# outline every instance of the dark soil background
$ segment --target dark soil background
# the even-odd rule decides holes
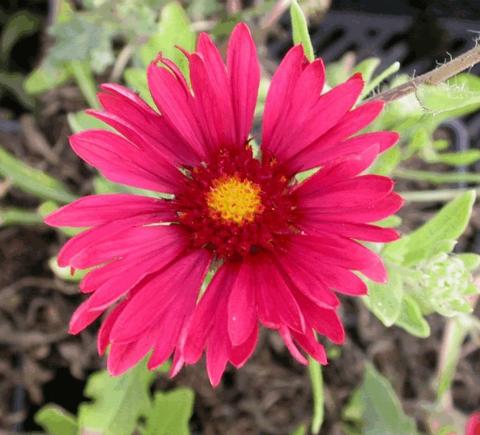
[[[46,262],[66,239],[45,226],[0,227],[0,427],[5,433],[38,430],[33,421],[33,415],[43,403],[56,402],[74,413],[82,397],[85,375],[101,367],[103,362],[96,354],[94,338],[98,324],[76,337],[67,336],[66,326],[73,310],[82,299],[75,286],[53,277]],[[330,62],[349,50],[356,51],[360,59],[368,55],[380,55],[385,63],[402,60],[406,71],[420,73],[440,61],[470,47],[480,28],[480,1],[400,1],[334,0],[332,10],[313,29],[313,37],[318,53]],[[303,422],[307,422],[311,413],[310,386],[306,369],[294,362],[276,336],[263,331],[255,356],[242,370],[228,370],[221,386],[212,390],[201,366],[186,368],[175,380],[159,379],[159,384],[165,388],[177,385],[190,385],[196,392],[195,411],[191,426],[195,434],[287,434]],[[348,332],[347,343],[341,348],[330,348],[331,362],[324,372],[326,388],[326,421],[322,430],[323,434],[339,434],[341,410],[361,378],[365,361],[370,360],[388,377],[401,397],[406,411],[417,419],[421,428],[426,429],[422,403],[433,398],[432,385],[444,321],[434,316],[430,318],[433,333],[428,340],[415,339],[396,327],[385,329],[358,300],[344,299],[342,316]],[[29,110],[12,95],[3,95],[0,104],[0,144],[26,162],[59,178],[79,195],[90,191],[93,172],[74,156],[67,144],[68,129],[66,113],[84,108],[83,100],[76,86],[67,85],[43,95]],[[47,0],[2,1],[2,13],[14,13],[16,8],[27,9],[41,16],[44,23],[41,30],[14,46],[8,69],[26,74],[41,60],[47,41],[45,34],[48,6]],[[480,350],[470,349],[467,342],[453,389],[454,404],[462,411],[468,413],[480,408]],[[477,147],[480,136],[480,121],[478,116],[447,126],[458,148]],[[277,61],[290,45],[287,17],[280,21],[269,39],[269,60]],[[0,205],[36,207],[36,200],[3,182],[0,186]],[[418,225],[435,211],[439,204],[426,208],[408,206],[401,212],[405,229]],[[479,252],[478,233],[480,217],[476,214],[458,249]]]

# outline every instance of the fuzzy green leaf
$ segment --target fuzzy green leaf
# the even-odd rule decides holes
[[[402,275],[393,267],[389,267],[388,272],[389,278],[387,284],[381,284],[370,281],[368,283],[369,293],[363,299],[366,304],[369,308],[381,321],[387,327],[392,326],[398,318],[400,314],[401,306],[404,292],[403,291]]]
[[[85,392],[86,396],[93,400],[89,403],[80,404],[78,418],[80,430],[86,433],[98,433],[102,435],[131,435],[136,428],[139,417],[148,415],[151,407],[149,392],[150,385],[155,375],[147,369],[145,360],[123,375],[118,377],[112,377],[106,370],[90,375]]]
[[[403,257],[403,263],[406,265],[412,265],[430,257],[435,254],[450,252],[454,245],[454,243],[464,231],[469,221],[475,199],[475,191],[467,191],[443,207],[432,219],[410,234],[395,242],[389,245],[384,249],[383,253],[386,257],[398,260],[399,254]]]
[[[158,392],[154,395],[153,405],[147,416],[147,420],[146,429],[142,435],[187,435],[190,433],[189,428],[189,421],[193,412],[194,394],[192,390],[185,388],[178,388],[172,391],[164,393]]]
[[[49,176],[42,171],[32,168],[16,158],[11,154],[0,147],[0,175],[10,180],[14,186],[43,199],[51,199],[62,203],[71,202],[77,198],[59,181]]]
[[[37,95],[60,86],[68,80],[71,76],[71,72],[68,68],[60,66],[54,66],[47,63],[43,63],[28,75],[23,83],[23,86],[26,93],[32,95]]]
[[[185,56],[175,47],[176,45],[188,51],[193,51],[195,46],[196,34],[192,29],[190,21],[184,10],[180,4],[176,2],[170,2],[162,9],[157,31],[150,39],[140,50],[140,56],[145,66],[154,60],[158,53],[161,52],[163,56],[172,60],[177,64],[186,77],[188,77],[188,62]]]
[[[75,417],[63,409],[55,405],[47,405],[43,407],[36,413],[34,418],[36,423],[49,435],[78,435],[78,425],[75,419]]]
[[[73,113],[69,113],[67,116],[68,123],[72,131],[76,133],[91,129],[95,129],[112,130],[112,128],[103,122],[95,118],[83,111]]]
[[[380,64],[380,59],[375,57],[371,57],[364,60],[358,64],[354,67],[353,72],[361,74],[364,81],[367,83],[372,79],[375,70]]]
[[[426,85],[421,85],[417,88],[416,93],[421,105],[426,111],[438,114],[445,112],[450,112],[467,108],[472,105],[475,108],[480,107],[480,79],[477,83],[472,80],[467,81],[457,77],[457,79],[448,83],[441,83],[434,86]]]
[[[139,93],[140,97],[144,99],[149,105],[154,106],[154,102],[149,89],[148,86],[145,69],[137,68],[127,68],[124,73],[124,77],[126,82],[129,87]]]
[[[19,208],[13,207],[8,207],[6,208],[0,208],[0,226],[21,225],[34,225],[42,223],[42,217],[35,211],[27,210]]]
[[[404,329],[411,334],[417,337],[424,338],[428,337],[430,334],[430,328],[428,323],[423,316],[420,308],[415,299],[409,296],[405,296],[403,299],[400,315],[394,324]]]
[[[307,21],[305,16],[301,8],[296,0],[293,0],[291,4],[290,10],[290,14],[292,29],[292,33],[293,41],[294,45],[301,44],[303,47],[305,55],[309,61],[314,61],[314,52],[311,40],[309,34]]]
[[[344,412],[344,418],[356,422],[360,422],[362,427],[362,434],[367,435],[414,435],[418,434],[415,421],[404,413],[401,403],[389,381],[376,370],[371,364],[367,364],[365,369],[363,381],[359,388],[354,392],[347,407]]]
[[[480,266],[480,255],[472,253],[464,253],[462,254],[458,254],[457,257],[458,258],[463,262],[467,270],[472,271],[476,269]]]

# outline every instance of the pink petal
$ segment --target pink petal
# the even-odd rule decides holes
[[[146,153],[133,144],[122,137],[111,132],[103,130],[89,130],[71,136],[70,143],[75,153],[88,163],[97,168],[104,176],[112,181],[136,187],[162,192],[175,192],[181,179],[181,173],[168,161],[150,153]]]
[[[358,270],[371,279],[380,282],[385,282],[387,276],[385,268],[379,256],[355,241],[341,237],[323,234],[316,236],[311,235],[305,236],[298,236],[292,239],[292,244],[289,249],[292,256],[301,258],[303,257],[305,262],[309,258],[311,262],[318,261],[319,268],[322,264],[338,266],[348,269]]]
[[[166,200],[159,199],[128,194],[103,194],[101,195],[91,195],[83,197],[65,206],[54,212],[45,218],[45,223],[51,226],[60,227],[83,227],[98,226],[116,220],[138,216],[147,215],[149,219],[158,219],[158,222],[173,220],[175,217],[174,212]]]
[[[333,342],[337,344],[343,344],[345,337],[345,333],[342,324],[334,308],[326,308],[315,303],[315,301],[301,294],[297,294],[297,299],[301,308],[304,313],[306,318],[309,319],[309,323],[318,333],[327,337]],[[295,331],[292,331],[295,337],[303,335],[307,335],[312,332],[307,328],[304,333],[299,333]]]
[[[290,127],[288,133],[284,135],[283,142],[283,146],[279,147],[277,155],[283,160],[287,160],[316,141],[322,138],[325,133],[331,129],[336,130],[343,116],[350,110],[357,100],[363,88],[364,83],[360,74],[355,74],[351,79],[320,96],[317,102],[305,116]],[[308,92],[317,93],[315,88],[308,90],[307,87],[304,91],[303,99],[308,101]],[[298,113],[303,112],[299,108]]]
[[[307,330],[304,334],[300,334],[296,332],[292,332],[293,336],[298,344],[312,357],[318,362],[323,365],[327,365],[327,357],[324,346],[318,342],[311,330]]]
[[[378,154],[378,146],[374,146],[364,150],[360,153],[355,155],[350,155],[328,163],[313,175],[307,179],[296,188],[297,195],[303,198],[315,196],[323,192],[328,191],[338,183],[344,182],[353,178],[368,168],[374,161]]]
[[[235,346],[244,343],[251,335],[257,324],[256,306],[255,297],[255,290],[256,283],[250,267],[244,262],[240,268],[236,279],[232,286],[228,302],[228,330],[231,343]]]
[[[144,334],[141,338],[129,343],[112,343],[108,357],[107,366],[109,373],[114,376],[118,376],[124,373],[128,370],[133,367],[142,359],[143,359],[150,350],[153,344],[151,336],[148,334]]]
[[[278,330],[280,335],[291,354],[297,361],[303,365],[309,364],[307,360],[298,349],[295,344],[293,340],[292,336],[287,327],[282,327]]]
[[[352,135],[360,131],[368,125],[379,115],[383,108],[384,104],[380,101],[373,101],[364,104],[353,110],[347,112],[339,122],[312,144],[299,151],[295,154],[290,156],[288,161],[284,163],[294,173],[313,168],[319,165],[319,162],[325,162],[325,156],[324,151],[333,147],[344,141]]]
[[[317,266],[312,262],[302,264],[300,259],[296,256],[292,255],[277,255],[276,258],[280,269],[285,279],[291,282],[290,287],[296,288],[302,293],[313,299],[319,304],[328,307],[335,307],[339,305],[339,300],[331,289],[329,289],[323,280],[321,272],[323,268]]]
[[[238,273],[236,266],[226,262],[216,273],[197,306],[195,310],[188,329],[188,333],[183,350],[183,356],[187,364],[192,364],[198,361],[202,354],[209,334],[215,323],[215,318],[220,305],[225,305],[226,310],[226,298],[233,284]]]
[[[242,367],[251,356],[255,349],[258,338],[258,326],[256,323],[255,326],[249,337],[243,342],[237,346],[232,346],[229,353],[229,360],[237,369]]]
[[[303,211],[303,215],[304,219],[312,221],[334,221],[339,222],[362,223],[373,222],[381,220],[394,214],[401,208],[404,202],[402,198],[397,193],[392,192],[377,202],[369,203],[364,206],[352,207],[346,207],[336,210],[313,210]]]
[[[226,69],[222,62],[223,74],[217,73],[219,81],[215,82],[215,68],[213,68],[213,73],[209,75],[209,68],[213,65],[205,63],[198,54],[192,54],[190,58],[190,74],[193,90],[195,95],[194,102],[194,106],[197,118],[199,120],[203,133],[205,144],[212,152],[217,152],[222,146],[235,145],[235,125],[230,90],[227,80]]]
[[[257,300],[257,310],[260,322],[270,328],[276,329],[283,326],[302,332],[305,330],[305,321],[297,303],[288,285],[283,278],[277,266],[267,257],[262,258],[257,254],[250,262],[257,286],[256,292]]]
[[[123,302],[117,305],[108,315],[103,322],[100,328],[98,333],[97,344],[97,348],[99,355],[103,355],[108,347],[110,340],[110,333],[113,327],[115,322],[121,313],[123,309],[126,305],[127,301],[123,301]]]
[[[174,262],[150,279],[145,281],[128,303],[117,320],[111,333],[111,342],[127,342],[134,339],[146,329],[156,322],[165,310],[177,308],[179,317],[186,317],[193,306],[211,260],[210,253],[204,250],[194,251]],[[184,301],[181,305],[174,303],[176,299]]]
[[[86,113],[104,122],[116,130],[128,140],[147,152],[165,159],[179,166],[188,164],[194,166],[200,164],[200,158],[190,146],[184,142],[180,136],[174,131],[169,126],[161,116],[158,116],[154,126],[142,124],[139,125],[133,124],[131,120],[121,117],[109,112],[103,112],[95,110],[87,110]]]
[[[203,134],[201,125],[194,112],[194,106],[193,97],[180,81],[175,78],[167,69],[151,64],[147,71],[147,77],[150,90],[156,105],[171,128],[200,156],[205,159],[207,149],[205,146],[206,139]]]
[[[392,228],[385,228],[367,224],[352,223],[346,222],[331,222],[320,220],[314,221],[306,221],[301,224],[305,231],[313,233],[321,232],[326,233],[332,233],[340,235],[344,237],[365,241],[385,243],[396,240],[400,237],[398,232]]]
[[[266,100],[263,118],[262,149],[274,152],[273,145],[271,138],[274,133],[281,135],[284,130],[282,128],[282,120],[292,96],[293,90],[304,68],[308,65],[308,61],[304,55],[302,45],[297,45],[289,50],[278,67],[272,79]]]
[[[345,156],[354,155],[374,146],[378,146],[379,152],[382,153],[397,143],[399,139],[399,133],[387,131],[378,131],[376,132],[371,132],[352,137],[340,143],[335,143],[333,146],[327,147],[321,151],[313,162],[309,162],[314,166],[319,166],[325,163]]]
[[[393,180],[388,177],[373,175],[360,176],[331,185],[327,187],[318,186],[315,192],[315,196],[311,195],[307,198],[299,197],[299,209],[315,209],[318,213],[321,210],[327,210],[348,207],[348,208],[365,206],[370,203],[375,203],[387,196],[393,190],[394,184]]]
[[[306,135],[311,134],[315,137],[319,125],[324,125],[323,122],[318,124],[318,118],[313,120],[311,119],[313,115],[317,110],[318,106],[324,97],[321,94],[325,81],[325,69],[321,59],[317,59],[305,67],[294,86],[291,96],[283,109],[284,113],[279,119],[276,127],[269,142],[265,143],[265,147],[278,158],[285,159],[289,148],[305,147],[309,143],[304,143]]]
[[[245,24],[241,23],[236,25],[231,35],[228,46],[227,63],[227,68],[230,81],[234,115],[236,122],[236,143],[241,144],[246,142],[252,128],[254,113],[257,99],[260,76],[260,71],[255,44],[248,28]]]

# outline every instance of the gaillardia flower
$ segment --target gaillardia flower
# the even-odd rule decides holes
[[[396,132],[373,132],[352,136],[373,121],[382,110],[382,101],[372,101],[354,108],[364,85],[360,74],[323,94],[326,73],[321,59],[309,63],[300,45],[289,50],[272,79],[265,106],[260,147],[255,153],[250,136],[256,103],[260,72],[254,43],[247,26],[239,23],[230,36],[226,64],[208,35],[200,34],[196,52],[185,53],[190,67],[189,82],[174,63],[160,56],[148,67],[148,85],[158,111],[150,107],[135,93],[117,84],[104,84],[98,97],[104,111],[88,111],[118,131],[90,130],[71,136],[72,150],[111,181],[164,194],[151,197],[129,194],[92,195],[79,199],[49,216],[45,221],[52,226],[89,227],[66,243],[58,257],[59,265],[79,269],[91,268],[80,284],[81,291],[92,295],[74,312],[69,331],[75,335],[111,307],[98,335],[98,350],[102,355],[109,345],[108,368],[112,374],[121,374],[149,353],[148,367],[155,368],[173,355],[173,375],[185,364],[195,364],[205,351],[207,370],[212,385],[218,384],[228,362],[240,368],[252,354],[256,344],[259,325],[277,330],[295,359],[306,364],[306,353],[325,365],[326,353],[316,333],[340,344],[344,339],[344,330],[336,312],[340,303],[335,292],[361,296],[368,290],[355,271],[379,283],[388,279],[380,257],[357,241],[388,242],[398,238],[395,230],[370,224],[395,213],[403,204],[389,177],[362,174],[380,153],[398,141]],[[296,174],[316,167],[320,170],[302,182],[297,181]],[[206,277],[214,276],[204,290]]]

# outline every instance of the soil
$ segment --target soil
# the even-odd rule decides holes
[[[64,237],[43,225],[0,227],[0,430],[13,431],[39,430],[32,417],[42,403],[55,402],[74,413],[81,400],[85,377],[104,363],[95,353],[95,335],[98,324],[76,337],[67,335],[66,328],[70,315],[82,299],[75,286],[53,277],[47,263],[65,241]],[[275,335],[264,331],[253,357],[241,370],[228,370],[221,385],[215,391],[210,387],[202,365],[187,368],[174,380],[160,378],[158,382],[164,389],[186,384],[196,391],[195,409],[191,427],[194,433],[209,434],[257,434],[280,435],[290,433],[301,423],[308,422],[312,407],[308,371],[293,360]],[[430,319],[432,336],[425,340],[417,339],[395,327],[387,329],[369,313],[359,300],[344,298],[342,315],[347,331],[347,343],[341,348],[330,347],[330,364],[324,370],[326,393],[326,420],[321,433],[341,434],[341,410],[360,381],[365,361],[373,361],[379,370],[390,379],[408,414],[416,418],[421,428],[425,428],[424,402],[433,399],[432,382],[438,361],[437,357],[444,321],[432,315]],[[83,100],[76,87],[66,86],[43,95],[37,103],[33,115],[29,115],[12,100],[3,100],[0,106],[0,144],[26,162],[62,180],[76,193],[83,194],[90,191],[93,172],[77,159],[67,146],[68,127],[65,116],[69,112],[83,108]],[[468,413],[480,408],[480,349],[469,349],[468,343],[457,372],[453,392],[454,405],[463,412]],[[0,183],[1,206],[35,207],[39,204],[31,197],[4,183]],[[406,207],[401,212],[405,229],[418,225],[437,208],[438,204],[428,208]],[[475,250],[480,216],[475,216],[459,247],[463,250]],[[26,73],[38,60],[38,43],[28,62],[21,66]],[[37,41],[43,41],[43,34],[36,34]],[[48,152],[39,142],[48,143]]]

